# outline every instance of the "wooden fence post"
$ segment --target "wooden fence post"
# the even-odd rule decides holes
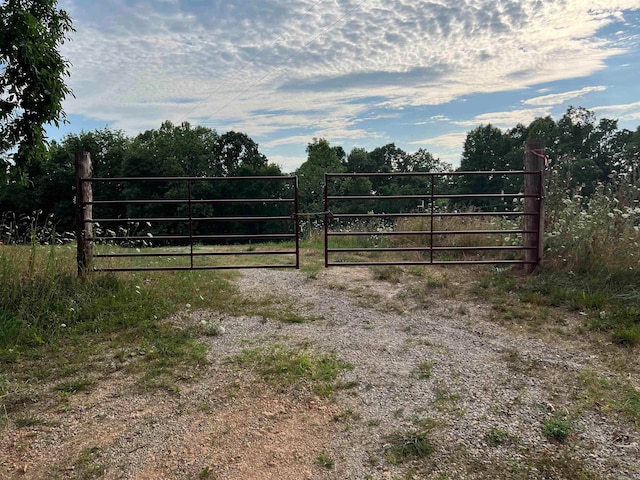
[[[91,202],[93,201],[92,188],[91,182],[82,180],[92,178],[92,164],[89,152],[76,152],[75,159],[75,176],[76,188],[75,192],[76,214],[77,263],[78,275],[83,278],[89,270],[92,259],[92,248],[93,226],[91,222],[93,215]]]
[[[530,263],[525,264],[525,272],[532,275],[542,262],[544,239],[544,192],[545,144],[544,139],[532,139],[525,143],[524,171],[540,172],[538,175],[525,174],[525,195],[532,195],[532,197],[525,197],[525,206],[524,229],[535,233],[524,233],[524,246],[531,249],[525,250],[525,261]]]

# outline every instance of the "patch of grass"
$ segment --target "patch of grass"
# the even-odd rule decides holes
[[[334,422],[342,423],[347,430],[351,428],[352,422],[356,422],[362,420],[362,416],[358,413],[350,409],[346,410],[333,416]]]
[[[386,265],[382,266],[377,266],[371,267],[373,274],[374,279],[384,281],[391,283],[399,283],[403,274],[403,271],[401,267],[392,265]]]
[[[494,298],[493,291],[510,292],[516,289],[517,285],[515,277],[505,272],[496,272],[498,273],[487,274],[479,280],[473,288],[473,293],[485,299]]]
[[[318,353],[304,347],[291,348],[278,344],[247,350],[231,360],[240,364],[252,368],[268,382],[282,388],[307,388],[319,396],[328,396],[335,390],[337,378],[341,370],[353,368],[352,366],[339,360],[335,353]]]
[[[97,461],[100,455],[100,448],[96,446],[84,449],[79,455],[74,465],[78,472],[81,479],[88,480],[98,478],[104,475],[105,471],[105,467]]]
[[[443,427],[445,424],[444,422],[430,417],[423,417],[418,414],[412,414],[407,420],[421,430],[432,430]]]
[[[432,375],[433,362],[426,360],[420,362],[417,368],[417,377],[420,379],[430,379]]]
[[[529,375],[539,368],[540,364],[539,360],[526,357],[522,355],[519,351],[514,348],[512,348],[505,351],[502,355],[503,360],[506,362],[508,368],[512,371]]]
[[[573,430],[572,422],[566,416],[554,416],[543,423],[542,431],[545,437],[551,440],[554,440],[560,442],[564,442]]]
[[[453,414],[456,416],[464,416],[464,410],[457,404],[460,399],[460,395],[450,392],[447,387],[441,384],[439,384],[434,387],[434,398],[433,402],[435,406],[440,412]]]
[[[15,418],[14,422],[17,428],[26,428],[38,426],[47,426],[56,425],[56,422],[53,422],[34,417],[27,417],[25,418]]]
[[[587,322],[587,325],[593,329],[611,332],[612,337],[616,343],[629,346],[637,345],[640,341],[640,306],[632,305],[623,305],[616,303],[611,305],[608,309],[600,311],[597,315],[593,315]]]
[[[442,276],[438,277],[429,277],[426,282],[426,286],[430,289],[439,289],[447,287],[449,283],[447,277],[445,276]]]
[[[425,268],[421,266],[409,266],[406,272],[413,276],[420,277],[424,276],[425,274]]]
[[[324,271],[324,265],[319,262],[305,262],[301,266],[301,270],[305,275],[307,279],[312,280],[317,278],[320,272]]]
[[[196,342],[194,329],[176,327],[161,320],[173,313],[187,310],[217,307],[222,311],[233,310],[237,298],[228,280],[230,273],[218,272],[137,272],[124,275],[92,274],[81,280],[76,277],[74,253],[72,247],[4,246],[0,251],[0,364],[12,364],[12,383],[16,385],[61,380],[55,388],[59,392],[69,394],[84,390],[90,386],[85,379],[72,378],[89,369],[102,370],[111,361],[133,373],[140,373],[144,387],[173,385],[194,373],[187,367],[205,362],[206,347]],[[15,400],[20,394],[0,392],[0,410],[17,405]]]
[[[18,352],[11,348],[4,350],[0,348],[0,364],[12,364],[17,362],[19,358]]]
[[[328,470],[329,470],[333,469],[335,465],[335,461],[325,452],[324,451],[320,453],[316,459],[317,463],[322,467]]]
[[[517,437],[513,436],[506,430],[502,428],[498,427],[492,427],[485,435],[485,440],[488,445],[493,447],[501,445],[509,444],[517,441]]]
[[[579,391],[586,408],[598,408],[602,413],[613,412],[622,415],[634,423],[636,427],[640,426],[640,392],[627,378],[606,378],[592,371],[587,371],[581,374],[580,379],[583,388]]]
[[[602,477],[593,471],[591,467],[585,464],[583,460],[572,456],[568,452],[563,452],[558,455],[552,455],[548,453],[538,454],[531,454],[527,459],[529,473],[534,471],[539,475],[535,478],[585,480],[600,480]],[[522,475],[516,478],[532,478],[529,476]]]
[[[593,270],[576,272],[562,270],[542,269],[537,276],[523,277],[511,272],[502,272],[488,275],[476,285],[474,292],[482,298],[491,298],[495,309],[502,318],[518,320],[533,315],[537,321],[544,320],[546,307],[561,307],[584,313],[587,327],[595,331],[609,332],[614,342],[624,346],[633,346],[640,343],[640,270],[610,270],[594,268]],[[520,303],[514,304],[514,297]],[[533,310],[524,307],[530,305]]]
[[[428,432],[424,431],[397,432],[385,437],[385,457],[388,463],[395,465],[403,463],[410,460],[422,459],[429,456],[434,450],[433,442],[429,439]]]
[[[235,315],[249,315],[258,316],[275,321],[285,323],[298,324],[316,321],[318,317],[307,315],[300,313],[300,307],[275,296],[270,296],[257,299],[247,299],[238,294],[230,312]]]
[[[96,382],[92,379],[84,377],[59,383],[53,389],[58,392],[65,393],[73,394],[84,391],[88,391],[94,384]]]

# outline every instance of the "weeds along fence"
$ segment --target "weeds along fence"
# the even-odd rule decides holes
[[[521,171],[426,173],[375,173],[325,174],[325,266],[382,265],[403,265],[504,264],[521,264],[529,274],[541,263],[544,219],[543,169],[540,160],[536,156],[527,163],[528,169]],[[510,186],[512,192],[486,190],[481,193],[460,193],[461,185],[488,185],[503,186]],[[386,186],[395,182],[393,190],[406,193],[398,195],[385,195]]]
[[[87,154],[79,154],[76,158],[78,271],[81,275],[90,271],[188,270],[265,268],[299,268],[298,188],[297,177],[291,176],[217,177],[144,177],[92,178],[90,158]],[[272,249],[263,246],[272,242]],[[248,259],[239,263],[238,258]]]

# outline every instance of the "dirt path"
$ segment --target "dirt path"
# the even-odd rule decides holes
[[[324,272],[312,280],[300,272],[269,270],[250,271],[237,280],[245,295],[282,299],[283,307],[293,304],[299,314],[315,318],[311,322],[290,324],[266,317],[228,317],[215,312],[192,312],[186,322],[214,319],[224,327],[223,335],[198,339],[208,346],[210,363],[196,381],[186,381],[175,391],[138,392],[120,369],[108,374],[94,389],[67,397],[64,403],[32,388],[41,400],[24,405],[23,419],[38,419],[31,425],[9,426],[0,437],[0,478],[278,479],[495,478],[640,478],[640,438],[632,423],[592,407],[585,397],[585,375],[615,376],[594,353],[577,346],[549,342],[501,328],[487,319],[488,306],[437,293],[417,307],[403,285],[375,281],[367,268]],[[271,345],[306,349],[320,353],[335,352],[338,358],[352,367],[343,371],[331,397],[318,397],[305,388],[283,388],[262,381],[257,370],[228,360],[251,349]],[[543,427],[554,419],[571,426],[565,441],[551,440]]]

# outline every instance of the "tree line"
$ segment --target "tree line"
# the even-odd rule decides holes
[[[62,141],[52,141],[45,155],[30,157],[23,166],[28,182],[6,181],[0,192],[0,212],[27,216],[38,211],[54,215],[57,231],[74,230],[74,156],[77,151],[90,151],[95,177],[213,177],[271,175],[284,175],[279,166],[269,162],[256,143],[246,134],[232,131],[221,134],[208,127],[164,122],[161,126],[132,137],[108,128],[68,135]],[[570,107],[558,122],[550,117],[538,118],[527,126],[521,124],[505,131],[491,125],[481,125],[468,132],[464,144],[459,171],[522,170],[525,142],[536,137],[545,140],[549,171],[564,190],[588,197],[598,185],[611,183],[613,178],[624,174],[632,182],[638,183],[640,148],[640,127],[634,131],[618,128],[617,121],[605,118],[599,120],[587,109]],[[392,143],[374,149],[354,148],[348,153],[340,146],[332,146],[327,139],[312,139],[307,148],[307,158],[294,173],[299,177],[300,208],[301,212],[318,213],[323,211],[324,173],[357,173],[452,172],[452,167],[423,149],[410,154]],[[430,179],[423,177],[401,178],[377,176],[348,178],[332,183],[330,193],[356,195],[409,195],[430,193]],[[186,199],[186,184],[182,182],[159,184],[148,182],[129,183],[95,183],[94,190],[97,199]],[[522,191],[522,178],[505,175],[465,177],[443,175],[437,177],[437,191],[441,193],[517,193]],[[195,185],[193,195],[198,198],[291,197],[285,184],[271,184],[247,181],[230,184],[203,183]],[[102,210],[100,216],[114,218],[184,216],[186,206],[168,207],[164,205],[115,205]],[[367,204],[353,203],[337,207],[339,212],[390,212],[394,209],[409,211],[416,208],[416,200],[392,204],[382,201]],[[201,205],[195,216],[240,216],[248,213],[242,206],[217,207]],[[509,200],[479,199],[455,204],[455,208],[509,209]],[[208,227],[201,234],[242,229],[266,233],[280,227],[243,226],[231,222]],[[286,215],[282,206],[266,204],[250,215]],[[154,234],[177,234],[178,224],[167,223],[155,227]]]
[[[58,232],[73,231],[75,227],[74,184],[76,152],[85,151],[91,154],[94,177],[106,178],[123,177],[248,177],[260,175],[282,175],[280,167],[272,163],[259,151],[258,144],[245,134],[232,131],[220,135],[213,129],[183,123],[179,126],[165,121],[159,129],[148,130],[132,138],[119,131],[108,128],[68,135],[60,142],[52,141],[45,156],[31,158],[23,164],[23,170],[28,182],[10,181],[0,191],[0,212],[12,212],[13,216],[27,216],[39,211],[43,215],[53,214]],[[187,182],[171,182],[102,182],[93,184],[95,200],[160,200],[187,199]],[[98,206],[95,218],[170,217],[189,217],[188,205],[157,204],[137,205]],[[256,182],[234,182],[232,192],[228,184],[198,182],[193,185],[192,197],[197,198],[249,198],[278,195],[272,190],[284,186],[265,184],[263,192],[256,191]],[[212,205],[200,205],[193,215],[202,217],[240,215],[244,213],[231,206],[214,212]],[[178,235],[185,222],[163,222],[154,226],[153,235]],[[132,225],[121,224],[102,225],[103,230],[111,232],[124,229],[131,233]],[[208,234],[213,232],[202,230],[195,234]],[[254,210],[254,216],[266,213]],[[233,225],[226,225],[223,229],[232,229]]]
[[[540,139],[545,143],[545,148],[548,188],[559,190],[557,194],[591,196],[598,185],[611,185],[623,178],[634,184],[640,182],[640,126],[634,131],[619,128],[617,120],[605,118],[598,120],[593,112],[581,107],[569,107],[563,116],[557,121],[550,116],[537,118],[528,125],[520,124],[505,131],[490,124],[478,126],[467,133],[459,166],[455,171],[503,171],[524,170],[525,146],[529,140]],[[361,148],[355,148],[347,155],[340,146],[333,147],[324,139],[316,140],[307,146],[308,159],[296,172],[300,176],[301,204],[311,211],[322,210],[322,177],[325,172],[363,172],[382,173],[405,172],[432,172],[445,173],[453,171],[450,166],[423,149],[413,153],[407,153],[392,143],[368,152]],[[462,194],[504,193],[515,194],[523,191],[523,177],[497,174],[489,176],[438,176],[436,186],[437,193]],[[430,188],[426,179],[401,180],[393,177],[372,177],[366,180],[361,178],[343,181],[333,193],[348,192],[354,195],[375,192],[381,195],[406,195],[429,192]],[[498,199],[478,199],[450,202],[448,207],[499,210],[513,208],[513,201]],[[378,202],[374,211],[389,211],[388,203]]]

